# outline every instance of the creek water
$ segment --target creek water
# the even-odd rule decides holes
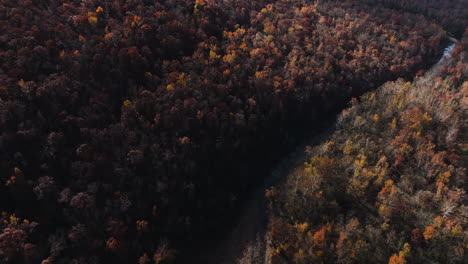
[[[437,64],[441,64],[448,59],[451,58],[451,55],[456,45],[456,43],[451,43],[449,46],[444,49],[443,55],[439,61],[438,60]]]

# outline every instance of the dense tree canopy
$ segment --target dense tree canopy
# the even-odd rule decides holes
[[[0,211],[0,258],[7,263],[132,263],[166,263],[174,260],[190,239],[217,229],[241,199],[240,194],[261,180],[261,176],[305,127],[311,128],[320,115],[343,104],[348,98],[398,77],[408,78],[434,61],[447,41],[444,30],[423,12],[419,14],[352,1],[322,2],[283,0],[234,1],[190,0],[149,1],[145,0],[86,1],[68,0],[0,0]],[[392,193],[390,184],[379,200],[384,207]],[[425,126],[425,111],[415,108],[407,115],[421,114],[421,126]],[[447,178],[456,178],[454,167],[440,180],[447,187]],[[317,233],[317,241],[323,238],[335,227],[330,226]],[[313,250],[326,250],[327,242],[316,242]],[[431,236],[431,230],[420,227],[421,237]],[[458,67],[449,73],[454,79],[461,74]],[[367,183],[356,175],[356,188]],[[319,159],[316,163],[326,167],[330,161]],[[408,144],[404,138],[393,144]]]
[[[468,38],[455,48],[452,59],[411,83],[401,80],[387,83],[377,91],[364,95],[360,101],[353,100],[352,105],[340,115],[336,130],[328,141],[314,149],[304,166],[295,170],[284,185],[267,191],[272,212],[268,235],[272,242],[273,263],[468,263],[466,248],[468,222],[466,165],[466,122],[468,86]]]

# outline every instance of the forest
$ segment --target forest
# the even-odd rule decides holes
[[[279,160],[303,139],[313,134],[324,119],[332,118],[351,101],[352,107],[341,114],[337,129],[319,153],[312,154],[300,175],[289,175],[285,184],[267,190],[271,214],[267,228],[275,263],[467,263],[466,150],[465,132],[467,52],[468,0],[345,0],[337,1],[277,0],[0,0],[0,263],[82,264],[87,263],[188,263],[194,251],[208,240],[216,240],[229,226],[250,191],[260,184]],[[438,61],[452,38],[460,39],[451,61],[432,77],[425,72]],[[385,84],[380,91],[352,99]]]
[[[284,185],[272,188],[266,192],[272,212],[268,235],[272,239],[273,263],[386,263],[393,264],[416,263],[467,263],[468,257],[466,252],[468,207],[466,192],[468,185],[466,174],[467,157],[466,132],[466,115],[468,108],[468,30],[463,42],[459,43],[448,63],[411,82],[402,79],[384,84],[378,91],[367,93],[358,100],[352,100],[350,107],[339,114],[336,131],[325,142],[311,149],[305,163],[294,170],[288,177]]]

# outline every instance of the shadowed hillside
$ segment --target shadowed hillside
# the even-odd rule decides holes
[[[350,98],[398,78],[410,80],[435,63],[449,42],[445,14],[452,14],[457,29],[466,22],[458,14],[463,11],[442,4],[440,12],[432,16],[432,1],[418,1],[409,8],[355,1],[257,0],[111,0],[0,0],[0,212],[0,263],[164,263],[183,262],[208,241],[216,241],[227,233],[250,193],[260,185],[278,161],[305,137],[320,129],[322,122],[343,107]]]

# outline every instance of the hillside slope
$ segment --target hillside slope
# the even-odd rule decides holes
[[[272,188],[266,192],[271,210],[268,238],[271,242],[271,263],[441,263],[468,263],[466,243],[468,239],[468,208],[466,192],[468,185],[466,172],[467,160],[468,60],[468,43],[466,39],[455,47],[452,58],[412,82],[400,80],[387,83],[376,91],[352,101],[351,106],[340,115],[336,130],[326,142],[314,149],[307,162],[288,176],[287,183],[277,188]]]
[[[222,230],[247,192],[259,183],[275,161],[328,110],[339,107],[351,96],[398,77],[408,77],[435,61],[447,39],[441,27],[417,14],[359,4],[284,0],[233,1],[195,0],[130,0],[100,1],[0,0],[0,201],[0,210],[4,212],[0,226],[0,261],[8,263],[95,263],[172,262],[185,249]]]

